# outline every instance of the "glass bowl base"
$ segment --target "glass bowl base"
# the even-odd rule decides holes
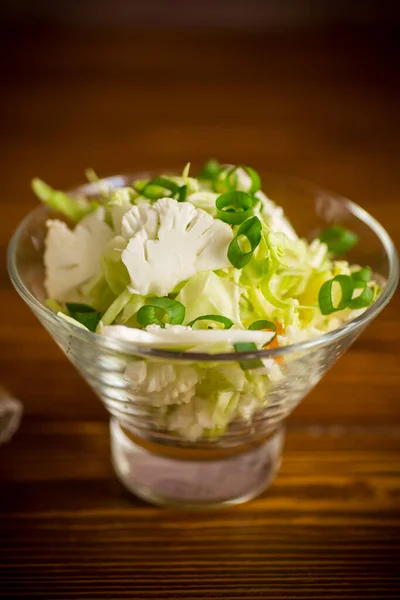
[[[112,463],[117,476],[126,488],[138,497],[152,504],[190,509],[205,509],[246,502],[263,492],[272,481],[280,467],[284,435],[284,430],[282,426],[276,430],[264,441],[243,452],[232,449],[222,456],[210,450],[199,452],[204,457],[194,459],[187,456],[184,449],[174,448],[174,452],[165,452],[165,447],[159,447],[161,452],[155,452],[137,442],[122,428],[120,423],[116,418],[112,418],[110,423]]]

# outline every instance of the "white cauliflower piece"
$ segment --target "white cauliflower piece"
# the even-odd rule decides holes
[[[45,285],[48,296],[61,301],[68,299],[68,293],[96,275],[100,269],[101,256],[106,245],[113,236],[112,230],[104,221],[104,208],[101,207],[81,220],[72,231],[65,223],[57,219],[49,219],[46,224],[48,229],[45,245],[44,261],[46,274],[45,279]]]
[[[130,210],[132,206],[133,192],[132,188],[127,187],[123,187],[112,191],[111,194],[111,199],[109,203],[112,221],[115,232],[119,234],[121,233],[122,220],[125,214]]]
[[[201,437],[205,430],[219,429],[221,431],[225,430],[236,414],[239,393],[226,391],[218,393],[213,399],[194,396],[188,404],[177,406],[168,414],[165,425],[168,429],[177,433],[184,438],[190,441],[195,441]]]
[[[140,394],[145,394],[153,406],[161,406],[173,404],[181,404],[188,403],[195,394],[196,386],[199,380],[199,376],[196,370],[192,367],[184,365],[176,365],[164,363],[156,363],[143,360],[131,363],[127,368],[125,372],[125,377],[131,384],[133,392]]]
[[[189,278],[199,271],[214,270],[230,266],[227,256],[228,247],[233,238],[232,228],[222,221],[213,219],[211,215],[187,202],[179,203],[171,198],[161,198],[151,206],[133,206],[122,218],[122,235],[130,241],[122,254],[122,260],[127,268],[131,279],[129,289],[133,294],[146,295],[152,294],[163,297],[169,293],[181,282]]]

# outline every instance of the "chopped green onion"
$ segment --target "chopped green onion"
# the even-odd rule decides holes
[[[366,281],[362,282],[361,281],[357,281],[356,289],[363,287],[362,293],[355,297],[351,299],[349,304],[349,308],[354,309],[364,308],[368,306],[373,302],[374,298],[374,293],[373,289],[368,286]]]
[[[93,332],[95,331],[99,322],[101,318],[101,313],[97,311],[90,306],[84,304],[78,303],[66,303],[66,307],[68,311],[69,316],[84,325],[88,329]]]
[[[62,213],[74,222],[78,222],[84,217],[90,213],[98,207],[99,203],[95,201],[87,202],[79,202],[79,199],[71,196],[61,191],[53,189],[47,184],[38,178],[34,178],[31,183],[33,191],[38,198],[52,209]]]
[[[187,185],[185,184],[178,188],[177,197],[178,198],[176,198],[178,202],[183,202],[186,200],[187,194]]]
[[[157,325],[163,328],[165,327],[165,322],[160,318],[156,315],[160,314],[160,309],[150,305],[147,305],[140,308],[136,315],[136,319],[139,324],[143,327],[147,327],[147,326],[152,324]]]
[[[143,185],[137,186],[139,191],[141,195],[147,198],[152,200],[156,200],[165,196],[165,190],[171,191],[170,197],[175,197],[179,190],[179,186],[173,181],[167,178],[163,177],[155,177]]]
[[[253,199],[249,194],[239,191],[231,191],[220,195],[216,200],[217,216],[219,219],[230,224],[240,224],[252,215]]]
[[[183,304],[175,300],[168,298],[150,298],[148,304],[140,308],[136,315],[137,322],[144,327],[146,327],[152,323],[164,328],[165,324],[164,318],[167,317],[170,324],[180,324],[183,322],[185,315],[185,308]]]
[[[218,175],[222,168],[220,164],[217,160],[213,159],[209,159],[205,164],[199,176],[199,179],[205,180],[209,179],[211,180],[213,179]]]
[[[261,223],[258,217],[254,216],[243,223],[239,228],[234,238],[230,244],[228,250],[228,258],[232,265],[238,269],[241,269],[248,264],[251,259],[253,253],[259,244],[261,239],[261,229],[262,231]],[[239,244],[239,238],[242,236],[246,237],[250,245],[251,249],[247,252],[243,252]]]
[[[274,332],[274,335],[269,341],[266,345],[270,344],[276,337],[277,333],[277,329],[276,325],[272,322],[267,320],[259,320],[254,322],[250,325],[248,329],[251,330],[265,330],[269,331],[270,330]]]
[[[261,188],[261,179],[257,172],[253,168],[242,165],[238,165],[233,167],[229,169],[225,177],[225,181],[228,187],[232,190],[236,190],[237,186],[237,171],[241,169],[241,170],[245,171],[251,180],[250,186],[248,190],[245,190],[248,194],[253,195],[258,192]]]
[[[363,282],[369,282],[371,279],[372,275],[372,271],[369,267],[365,267],[360,270],[352,273],[351,276],[356,287],[356,283]]]
[[[94,311],[95,309],[88,305],[80,303],[66,303],[66,307],[72,317],[72,313],[78,312],[81,313],[90,313]]]
[[[319,239],[327,245],[329,251],[337,255],[344,254],[357,244],[359,238],[358,235],[338,225],[333,225],[320,233]]]
[[[205,320],[209,321],[213,321],[224,324],[224,329],[230,329],[233,325],[233,321],[228,318],[224,317],[224,316],[212,314],[210,314],[206,315],[200,316],[196,318],[187,325],[192,328],[195,322]]]
[[[354,288],[352,278],[347,275],[338,275],[332,279],[325,282],[320,289],[318,299],[320,310],[323,315],[327,315],[344,309],[348,307],[352,298]],[[339,303],[335,308],[332,298],[332,288],[335,281],[341,286],[341,298]]]
[[[256,344],[252,342],[243,342],[241,343],[235,343],[234,346],[235,351],[237,352],[258,351]],[[239,363],[242,369],[245,370],[263,367],[263,364],[261,360],[255,359],[256,360],[240,361]]]

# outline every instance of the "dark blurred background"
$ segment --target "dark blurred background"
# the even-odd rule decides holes
[[[371,182],[378,182],[375,192],[383,193],[389,173],[396,169],[398,156],[389,153],[379,165],[371,157],[398,148],[399,14],[396,2],[365,0],[149,0],[143,1],[113,0],[6,0],[1,9],[1,78],[3,86],[2,181],[9,196],[27,195],[29,178],[37,173],[56,185],[67,186],[81,180],[84,167],[90,165],[102,175],[112,172],[162,166],[179,167],[189,159],[196,165],[212,154],[224,161],[254,163],[257,168],[288,172],[316,180],[349,194],[362,195]]]
[[[17,23],[24,21],[29,23],[42,22],[60,24],[134,28],[148,26],[174,26],[259,28],[317,26],[337,24],[385,26],[393,24],[400,17],[396,12],[396,2],[392,0],[272,0],[149,0],[145,1],[125,0],[74,0],[61,2],[52,0],[7,0],[4,5],[3,13],[8,20]]]

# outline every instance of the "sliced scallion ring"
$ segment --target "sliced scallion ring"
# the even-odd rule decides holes
[[[84,304],[78,303],[66,303],[66,307],[69,315],[71,317],[83,325],[88,329],[93,332],[95,331],[99,322],[101,318],[101,313],[96,310],[90,306]]]
[[[167,317],[170,324],[181,324],[185,317],[185,308],[183,304],[175,300],[167,298],[150,298],[148,304],[140,308],[136,315],[137,322],[144,327],[146,327],[151,324],[155,324],[165,328],[165,323],[164,318]]]
[[[327,245],[329,251],[337,255],[344,254],[356,245],[358,241],[358,235],[338,225],[333,225],[322,231],[318,238]]]
[[[262,229],[260,220],[255,216],[243,222],[239,228],[234,238],[229,246],[227,256],[232,265],[238,269],[242,269],[251,259],[253,253],[261,241],[261,233]],[[248,241],[250,245],[250,250],[246,252],[243,251],[239,244],[241,236],[244,236]]]
[[[207,180],[211,180],[215,178],[220,172],[222,168],[219,162],[214,159],[210,159],[205,163],[201,172],[198,179]]]
[[[186,200],[187,194],[187,185],[185,184],[178,188],[177,195],[176,193],[176,198],[178,202],[183,202]]]
[[[352,273],[351,276],[355,286],[360,282],[369,282],[371,279],[372,275],[372,271],[369,267],[365,267],[357,271]]]
[[[155,177],[146,183],[143,187],[139,188],[140,194],[145,197],[152,200],[156,200],[165,196],[165,190],[169,191],[171,197],[175,197],[179,190],[179,186],[173,181],[167,178],[163,177]]]
[[[351,302],[354,289],[352,278],[347,275],[338,275],[327,281],[321,286],[318,297],[319,306],[322,314],[327,315],[347,308]],[[332,298],[332,288],[335,281],[340,285],[341,291],[341,298],[337,306],[334,306]]]
[[[236,352],[240,352],[257,351],[258,349],[254,342],[244,342],[240,343],[235,343],[234,348]],[[261,360],[256,359],[252,360],[240,361],[239,363],[242,369],[245,370],[263,367],[263,364]]]
[[[249,189],[245,190],[248,194],[253,195],[258,192],[261,188],[261,179],[257,172],[253,168],[243,165],[239,165],[233,167],[226,172],[225,181],[227,186],[232,190],[237,190],[237,171],[242,170],[248,175],[251,181]]]
[[[270,330],[274,332],[274,335],[269,341],[266,345],[270,344],[276,337],[277,333],[277,329],[276,325],[272,322],[268,320],[257,320],[250,325],[248,329],[251,330],[265,330],[270,331]]]
[[[204,315],[200,316],[193,320],[187,325],[192,328],[194,324],[198,321],[212,321],[216,322],[221,323],[224,325],[224,329],[230,329],[233,325],[233,321],[226,317],[219,315],[211,314],[207,314],[209,315]]]
[[[217,216],[219,219],[230,224],[240,224],[251,216],[253,205],[253,200],[251,196],[245,192],[237,191],[232,191],[221,194],[216,200]]]
[[[374,297],[374,293],[373,289],[368,286],[366,281],[357,281],[354,289],[358,289],[363,286],[363,291],[357,296],[351,299],[349,304],[349,308],[354,309],[358,309],[368,307],[373,301]]]

